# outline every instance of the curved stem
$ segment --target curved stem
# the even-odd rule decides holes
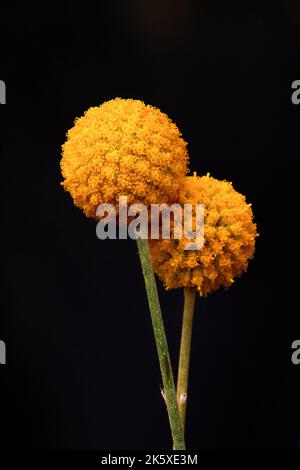
[[[194,312],[196,290],[185,286],[184,291],[184,307],[180,351],[178,371],[177,390],[177,400],[183,432],[185,428],[186,413],[187,401],[188,381],[190,361],[191,342],[193,318]]]
[[[149,305],[156,344],[163,383],[164,388],[163,393],[167,409],[173,442],[173,449],[178,450],[185,450],[185,443],[176,398],[176,392],[173,374],[168,347],[159,300],[156,283],[151,260],[148,242],[147,239],[137,238],[138,249],[142,267]]]

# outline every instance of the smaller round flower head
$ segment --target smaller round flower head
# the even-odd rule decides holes
[[[184,237],[178,240],[173,238],[166,240],[150,240],[150,246],[152,259],[155,272],[163,282],[167,289],[186,287],[197,288],[201,297],[221,287],[227,288],[233,283],[235,278],[241,275],[247,268],[249,259],[253,257],[255,248],[255,238],[258,236],[252,213],[251,204],[247,204],[244,196],[233,189],[232,184],[226,181],[220,181],[211,177],[208,173],[207,176],[197,177],[198,176],[185,177],[179,196],[179,204],[193,204],[193,229],[196,225],[195,204],[204,204],[204,244],[201,249],[193,251],[185,249],[189,240]]]
[[[167,116],[158,109],[138,100],[117,98],[106,102],[97,107],[92,107],[80,118],[76,119],[74,127],[67,132],[67,140],[62,147],[61,171],[64,178],[63,185],[73,198],[75,204],[83,210],[86,216],[95,218],[97,206],[103,203],[113,204],[117,207],[119,196],[127,196],[128,205],[136,203],[141,203],[147,206],[153,203],[170,203],[178,199],[178,193],[182,180],[186,174],[188,159],[186,145],[177,127]]]

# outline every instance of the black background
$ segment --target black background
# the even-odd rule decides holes
[[[137,98],[160,108],[176,122],[189,146],[192,170],[228,180],[251,201],[260,233],[256,253],[247,273],[228,292],[220,291],[198,301],[193,335],[187,439],[189,449],[268,449],[300,447],[300,411],[298,379],[300,368],[291,364],[291,343],[300,336],[293,299],[297,299],[297,270],[292,271],[296,262],[298,210],[291,207],[297,192],[298,129],[300,108],[291,103],[291,82],[300,78],[300,2],[290,0],[268,7],[261,2],[211,7],[210,2],[133,0],[121,2],[99,2],[96,7],[86,3],[64,2],[59,6],[1,6],[1,37],[0,78],[7,84],[7,104],[0,107],[3,275],[1,302],[0,337],[7,345],[7,365],[0,366],[1,448],[54,449],[171,449],[166,411],[160,392],[161,380],[136,245],[132,240],[97,240],[94,222],[87,220],[60,186],[60,148],[74,119],[90,107],[117,96]],[[173,362],[177,368],[182,300],[181,291],[165,292],[159,283],[162,305]]]

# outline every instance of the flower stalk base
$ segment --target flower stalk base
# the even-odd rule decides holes
[[[176,393],[174,379],[167,342],[160,305],[155,278],[150,255],[148,240],[139,238],[137,242],[147,294],[150,312],[159,360],[160,367],[163,383],[163,394],[167,409],[173,442],[173,450],[185,450],[185,444],[176,397]]]

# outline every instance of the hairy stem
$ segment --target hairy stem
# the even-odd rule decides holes
[[[158,355],[164,390],[163,393],[167,409],[173,442],[173,450],[185,450],[185,443],[176,398],[176,392],[173,374],[168,347],[162,316],[158,295],[157,288],[150,255],[148,240],[139,238],[137,240],[138,249],[142,267],[152,322]]]
[[[191,341],[193,320],[195,303],[195,297],[196,293],[195,289],[184,287],[184,305],[182,329],[179,361],[177,387],[177,400],[183,433],[185,428],[187,402],[188,381],[190,362]]]

